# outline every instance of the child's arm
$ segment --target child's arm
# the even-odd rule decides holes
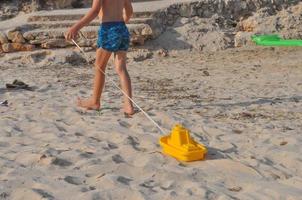
[[[83,27],[88,24],[94,19],[96,18],[101,8],[102,4],[102,0],[93,0],[92,8],[88,11],[88,12],[80,21],[75,24],[66,32],[65,37],[68,40],[74,39],[76,36],[79,30]]]
[[[124,12],[124,16],[123,17],[125,22],[128,23],[133,14],[133,6],[132,8],[131,0],[125,0]]]

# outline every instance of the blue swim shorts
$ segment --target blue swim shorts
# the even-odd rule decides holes
[[[98,33],[97,48],[102,48],[108,51],[112,52],[123,51],[127,51],[129,47],[130,39],[130,35],[127,27],[125,23],[126,22],[103,22],[100,26]]]

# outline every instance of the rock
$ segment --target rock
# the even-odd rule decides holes
[[[7,44],[3,44],[2,47],[3,51],[6,53],[18,51],[31,51],[35,49],[35,46],[30,44],[14,43],[5,43]]]
[[[8,43],[8,39],[6,35],[2,32],[0,30],[0,44],[3,44]]]
[[[12,43],[5,43],[7,44],[3,44],[2,47],[3,52],[8,53],[10,52],[14,52],[15,51],[13,47]]]
[[[133,25],[129,24],[128,26],[130,34],[131,32],[131,37],[140,36],[144,36],[146,38],[151,38],[153,34],[152,27],[151,29],[150,25],[146,24],[137,24]]]
[[[44,61],[48,55],[51,55],[51,51],[41,50],[43,51],[36,51],[28,55],[23,56],[22,59],[22,63],[38,63]]]
[[[13,4],[17,4],[15,2],[11,1],[1,1],[0,12],[0,21],[8,19],[13,17],[18,14],[18,9],[16,5]]]
[[[65,61],[66,63],[70,63],[72,65],[80,65],[84,63],[86,63],[86,61],[82,54],[83,53],[74,52],[70,52],[72,53],[65,56]]]
[[[29,43],[35,45],[40,45],[46,40],[29,40]]]
[[[55,48],[62,48],[72,45],[72,44],[68,42],[64,39],[48,39],[48,41],[47,39],[45,43],[44,41],[41,45],[41,47],[46,49]]]
[[[182,25],[186,24],[190,22],[189,18],[180,18],[179,23],[180,21],[181,26]]]
[[[247,18],[249,19],[239,22],[238,26],[240,31],[247,32],[253,32],[257,24],[257,21],[250,18]]]
[[[131,58],[136,62],[138,62],[143,61],[152,57],[153,55],[153,53],[151,51],[147,50],[141,50],[143,49],[136,51],[130,53],[129,56]]]
[[[188,3],[187,4],[183,4],[180,8],[179,13],[181,17],[193,17],[195,14],[196,16],[196,14],[195,10],[194,10],[192,5]]]
[[[151,27],[150,26],[146,26],[142,29],[141,34],[141,35],[146,36],[152,36],[153,32]]]
[[[95,49],[97,48],[97,43],[96,42],[92,44],[92,48]]]
[[[28,40],[32,40],[43,41],[50,39],[64,39],[64,32],[60,31],[62,30],[51,29],[51,30],[42,31],[44,30],[31,31],[28,31],[23,34],[23,37]]]
[[[8,31],[7,34],[8,39],[14,43],[25,43],[25,40],[21,32],[17,30],[10,30],[12,31]]]
[[[173,14],[167,14],[167,24],[170,26],[174,24],[175,20],[176,16],[175,18]]]
[[[24,38],[31,41],[31,40],[35,40],[35,36],[34,33],[30,32],[25,32],[23,35]]]
[[[253,15],[239,22],[237,27],[239,31],[256,33],[263,34],[277,34],[281,35],[284,39],[302,39],[302,18],[301,14],[302,10],[302,4],[297,4],[299,5],[292,6],[288,8],[272,14],[272,11],[269,9],[262,9],[258,11]]]
[[[170,54],[168,54],[168,50],[166,49],[161,49],[157,51],[157,55],[164,57],[166,57]]]
[[[195,42],[192,42],[192,46],[198,50],[213,51],[223,50],[229,48],[233,46],[233,40],[232,36],[220,31],[210,31],[205,34],[201,34]],[[190,38],[193,39],[193,37]]]
[[[235,42],[234,46],[237,47],[241,47],[247,45],[252,45],[253,43],[251,39],[251,36],[254,34],[250,32],[240,32],[242,31],[238,32],[235,36],[234,41]]]
[[[138,35],[133,35],[131,38],[131,44],[134,45],[144,45],[145,39],[145,37]]]
[[[25,45],[21,44],[20,50],[23,51],[33,51],[35,49],[35,45],[27,44],[23,44]]]

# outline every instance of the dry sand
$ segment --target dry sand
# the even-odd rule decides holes
[[[272,48],[250,47],[239,49],[233,49],[209,54],[185,51],[179,52],[170,52],[170,56],[165,58],[156,56],[141,62],[129,61],[129,71],[132,77],[135,99],[168,133],[175,123],[181,123],[190,130],[193,137],[208,147],[209,153],[206,160],[192,163],[183,163],[160,153],[161,149],[158,144],[160,133],[141,113],[136,114],[133,119],[124,119],[121,110],[121,94],[110,83],[106,84],[102,102],[103,109],[100,113],[91,111],[84,111],[76,108],[74,102],[77,96],[85,97],[90,96],[93,70],[85,64],[73,65],[77,60],[71,59],[78,55],[69,52],[70,56],[66,59],[67,50],[8,54],[0,59],[0,101],[8,100],[9,106],[0,106],[0,199],[82,199],[129,199],[133,200],[146,199],[220,199],[270,199],[299,200],[302,195],[302,122],[302,49],[294,48]],[[3,87],[12,80],[19,79],[33,86],[33,91],[20,90],[8,91]],[[111,62],[108,69],[109,75],[118,81]]]

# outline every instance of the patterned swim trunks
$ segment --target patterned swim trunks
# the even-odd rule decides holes
[[[100,26],[98,33],[97,48],[102,48],[108,51],[112,52],[123,51],[127,51],[129,47],[130,39],[130,35],[127,27],[125,23],[123,22],[103,22]]]

